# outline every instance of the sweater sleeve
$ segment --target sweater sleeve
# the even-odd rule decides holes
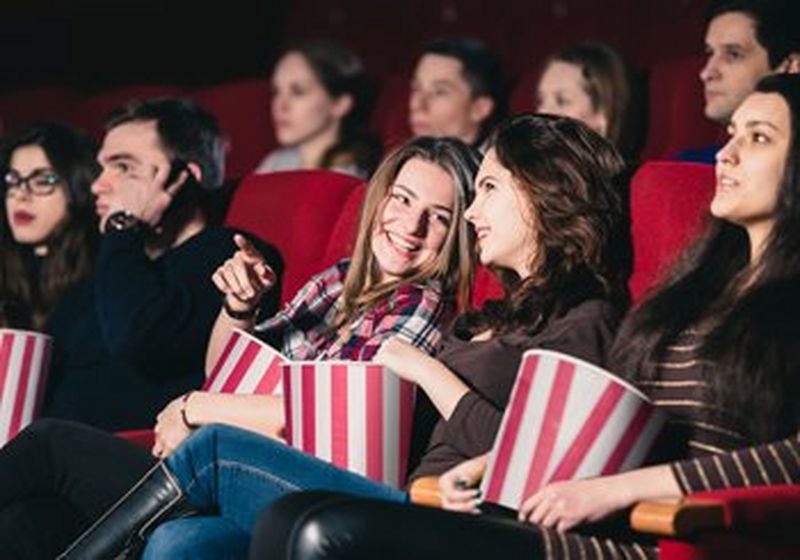
[[[539,337],[530,340],[527,346],[517,346],[518,361],[525,350],[532,348],[548,349],[565,353],[605,367],[607,354],[612,341],[619,318],[619,312],[611,305],[605,302],[594,301],[586,304],[571,314],[556,322]],[[466,456],[475,456],[486,452],[491,448],[500,426],[506,404],[494,402],[475,390],[471,390],[460,399],[451,416],[446,422],[447,439],[459,452]]]
[[[135,358],[151,348],[161,348],[177,338],[195,314],[194,310],[198,303],[187,276],[202,275],[202,282],[209,281],[210,274],[224,256],[232,253],[232,243],[217,243],[221,239],[211,238],[212,244],[200,242],[195,247],[174,249],[169,251],[185,250],[185,254],[180,263],[182,267],[191,266],[192,270],[174,270],[166,264],[169,252],[159,259],[153,260],[146,255],[144,233],[135,231],[122,231],[107,233],[102,240],[96,274],[96,309],[103,337],[110,352],[114,355]],[[190,252],[196,252],[195,258],[186,258]]]
[[[675,462],[671,464],[672,471],[684,494],[737,487],[747,487],[761,485],[792,484],[800,483],[800,433],[792,437],[769,443],[748,447],[725,453],[717,454]]]

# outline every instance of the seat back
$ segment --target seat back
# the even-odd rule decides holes
[[[281,295],[284,302],[290,299],[312,275],[322,270],[326,264],[325,257],[333,229],[350,194],[362,181],[357,178],[329,171],[296,171],[249,175],[244,178],[233,195],[226,217],[225,223],[230,226],[248,232],[273,245],[281,254],[284,260],[284,274]]]
[[[696,57],[667,62],[654,66],[650,74],[649,85],[648,131],[646,144],[642,154],[642,159],[655,159],[671,157],[681,150],[691,148],[700,148],[711,145],[720,140],[721,128],[704,116],[704,98],[699,73],[704,63],[704,58]]]
[[[372,118],[372,127],[379,135],[386,151],[411,138],[412,134],[408,122],[409,116],[410,76],[406,74],[397,74],[384,79],[376,102]]]
[[[228,150],[226,156],[226,178],[231,179],[239,178],[251,173],[265,156],[277,146],[269,116],[269,97],[267,79],[247,79],[223,83],[193,92],[192,97],[217,117],[223,134],[228,142]]]
[[[701,232],[705,216],[714,191],[714,167],[706,164],[672,162],[648,162],[637,171],[631,183],[631,221],[634,258],[632,275],[629,286],[634,301],[638,301],[645,292],[656,284],[681,250]]]

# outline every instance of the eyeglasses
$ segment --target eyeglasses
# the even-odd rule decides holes
[[[7,197],[13,193],[24,188],[30,193],[37,196],[46,196],[52,194],[57,186],[63,183],[62,179],[55,171],[44,169],[39,169],[26,176],[22,176],[15,171],[8,171],[3,178],[3,186]]]

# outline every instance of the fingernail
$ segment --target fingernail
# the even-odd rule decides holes
[[[455,484],[457,488],[462,490],[467,488],[467,482],[462,479],[458,479]]]

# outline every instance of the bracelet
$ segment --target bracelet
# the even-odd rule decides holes
[[[189,391],[182,396],[181,402],[181,406],[180,410],[181,418],[185,426],[190,430],[198,429],[199,425],[194,423],[189,422],[186,412],[189,397],[192,395],[193,391]]]
[[[241,311],[237,311],[231,308],[227,301],[227,297],[223,296],[222,305],[224,311],[227,316],[233,319],[238,320],[249,320],[253,319],[256,315],[259,306],[255,306],[250,309]]]

